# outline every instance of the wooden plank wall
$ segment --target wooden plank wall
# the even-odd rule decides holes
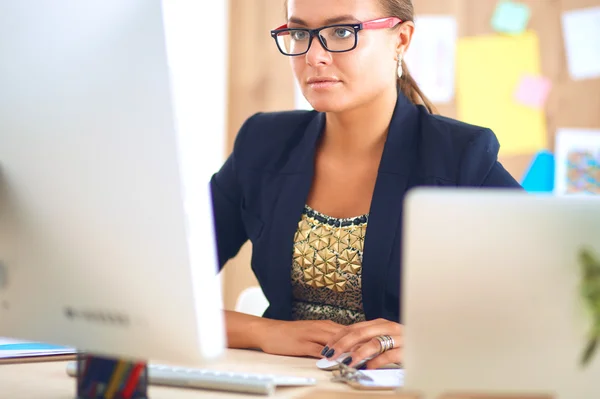
[[[284,11],[283,0],[229,0],[230,10],[229,42],[230,48],[229,58],[228,117],[227,125],[228,139],[227,153],[231,151],[237,132],[245,120],[254,113],[261,111],[272,111],[294,109],[294,83],[288,59],[279,53],[269,31],[284,23]],[[239,293],[246,287],[257,284],[250,267],[251,244],[247,243],[236,257],[226,265],[223,274],[224,305],[226,309],[233,309]]]

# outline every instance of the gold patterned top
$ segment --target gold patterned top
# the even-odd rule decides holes
[[[345,219],[332,218],[316,211],[306,205],[302,214],[294,240],[292,273],[291,273],[293,293],[292,315],[294,320],[331,320],[340,324],[347,325],[365,320],[362,297],[361,280],[363,249],[368,219],[368,215]]]

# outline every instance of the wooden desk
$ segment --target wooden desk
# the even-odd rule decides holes
[[[298,398],[307,397],[330,398],[345,398],[381,396],[395,396],[390,392],[365,392],[361,394],[345,384],[330,382],[331,373],[319,370],[315,365],[316,359],[296,358],[269,355],[261,352],[229,349],[222,360],[208,367],[212,369],[246,372],[265,373],[312,377],[317,379],[317,385],[310,387],[288,388],[277,388],[276,394],[268,398]],[[0,398],[21,399],[75,399],[75,379],[66,375],[66,361],[52,362],[9,364],[0,365]],[[177,399],[222,398],[231,398],[236,399],[248,396],[243,394],[193,389],[182,389],[151,386],[149,392],[150,399],[169,398]],[[267,396],[251,396],[258,398]]]

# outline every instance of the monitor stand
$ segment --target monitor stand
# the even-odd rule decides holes
[[[76,362],[77,366],[76,378],[77,390],[77,399],[148,399],[148,370],[147,363],[143,362],[99,356],[82,352],[77,354],[77,358]]]

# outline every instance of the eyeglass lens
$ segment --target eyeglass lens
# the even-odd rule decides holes
[[[320,39],[326,49],[335,52],[339,52],[351,50],[356,45],[356,33],[353,27],[336,26],[322,29],[319,33]],[[305,53],[309,47],[311,42],[310,31],[303,29],[291,29],[277,34],[277,42],[281,50],[288,55],[293,55]]]

